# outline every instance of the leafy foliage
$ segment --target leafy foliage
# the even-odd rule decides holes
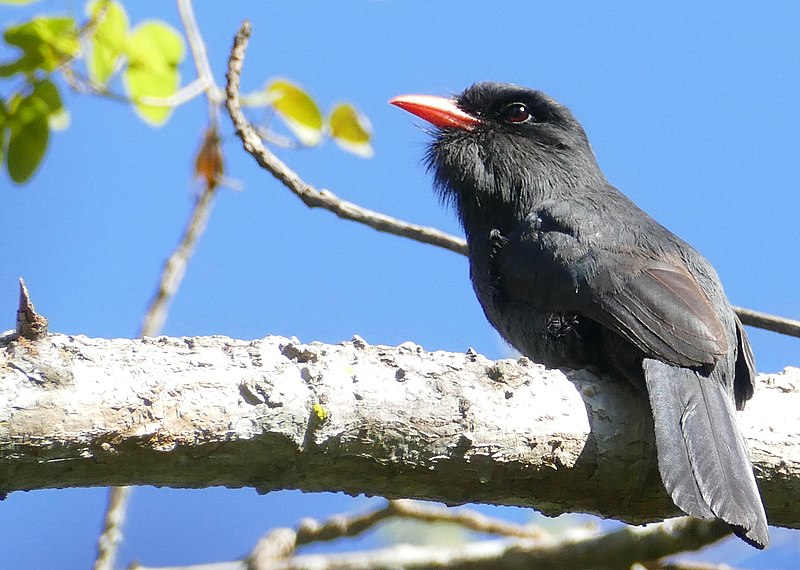
[[[180,84],[180,76],[178,67],[184,57],[185,51],[183,40],[179,33],[167,24],[157,21],[147,21],[135,28],[127,39],[128,66],[123,75],[127,91],[133,100],[137,113],[146,121],[154,125],[161,125],[167,120],[173,109],[168,106],[156,106],[143,103],[142,98],[150,97],[167,98],[176,92]]]
[[[286,79],[280,78],[269,81],[264,90],[264,96],[252,95],[245,98],[253,105],[263,104],[271,106],[302,145],[309,146],[318,145],[328,133],[341,148],[368,159],[374,154],[370,144],[371,136],[369,122],[351,105],[347,103],[337,104],[326,119],[313,97],[298,85]]]
[[[266,86],[267,100],[303,145],[313,146],[321,142],[323,129],[323,119],[322,114],[313,98],[304,90],[290,81],[283,79],[277,79],[272,81]]]
[[[344,103],[335,106],[329,117],[330,133],[336,143],[346,150],[363,157],[368,158],[373,155],[373,150],[370,144],[371,134],[371,128],[366,118],[362,115],[350,104]]]
[[[57,88],[51,81],[45,79],[34,84],[30,93],[26,95],[17,94],[5,105],[0,119],[0,141],[5,141],[5,132],[9,134],[6,149],[6,164],[11,179],[18,183],[23,183],[31,177],[39,165],[47,149],[50,129],[49,122],[50,117],[59,114],[63,109],[61,98]]]
[[[87,62],[87,67],[90,79],[99,85],[107,84],[125,52],[127,35],[129,23],[127,14],[122,6],[116,2],[103,2],[97,1],[87,5],[89,15],[96,23],[90,38],[90,56]]]
[[[31,20],[22,24],[7,28],[3,35],[5,42],[11,46],[17,47],[22,53],[18,59],[10,63],[0,65],[0,77],[7,77],[17,74],[30,75],[39,70],[47,72],[52,72],[66,61],[77,56],[79,49],[78,35],[75,20],[69,17],[36,17]]]
[[[0,77],[21,78],[21,87],[4,98],[0,98],[0,150],[11,179],[18,184],[28,181],[35,173],[47,150],[51,129],[65,126],[68,121],[58,88],[50,76],[64,70],[74,82],[77,76],[71,65],[82,58],[80,47],[82,38],[86,40],[89,48],[85,61],[90,89],[102,94],[107,92],[107,86],[117,71],[123,69],[126,92],[138,114],[148,123],[158,126],[167,120],[173,108],[166,104],[155,105],[146,98],[168,98],[176,93],[180,84],[179,66],[184,58],[184,42],[179,33],[166,23],[155,20],[144,22],[130,32],[127,13],[121,3],[111,0],[92,0],[86,6],[89,21],[80,28],[74,18],[65,16],[36,16],[25,22],[5,28],[3,40],[19,52],[17,58],[0,65]]]
[[[146,20],[132,28],[125,7],[118,0],[89,0],[85,6],[86,22],[80,23],[70,16],[35,15],[27,21],[8,26],[3,32],[3,40],[17,54],[7,62],[0,62],[0,78],[11,78],[15,87],[11,93],[0,95],[0,165],[4,164],[12,181],[22,185],[35,174],[47,151],[51,130],[67,127],[69,116],[63,105],[56,77],[63,74],[69,85],[78,91],[122,98],[115,90],[121,85],[135,112],[151,126],[162,126],[178,104],[173,97],[180,89],[180,67],[186,52],[184,39],[177,30],[161,20]],[[263,90],[247,98],[250,105],[270,107],[302,146],[316,146],[329,136],[343,149],[363,157],[372,157],[370,124],[351,104],[337,104],[326,117],[317,102],[308,92],[288,79],[277,78],[268,82]],[[212,155],[206,152],[199,173],[210,184],[217,184],[222,172],[218,134],[213,149],[207,140],[202,148],[217,151],[220,161],[205,159]],[[34,0],[0,0],[0,4],[26,5]]]

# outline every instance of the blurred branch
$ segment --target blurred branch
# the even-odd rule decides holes
[[[627,527],[620,530],[577,538],[549,538],[544,540],[516,539],[474,541],[454,547],[398,545],[382,549],[340,554],[302,555],[284,559],[261,559],[249,557],[247,570],[279,570],[364,568],[372,570],[417,569],[436,567],[452,570],[484,568],[515,570],[521,568],[535,568],[539,570],[573,568],[615,569],[628,568],[641,559],[661,558],[689,550],[694,550],[715,542],[728,535],[730,531],[724,523],[685,517],[637,528]]]
[[[359,206],[339,198],[328,190],[318,190],[304,181],[265,146],[256,128],[248,122],[242,111],[240,101],[240,83],[246,50],[251,32],[251,23],[245,19],[235,37],[228,64],[226,102],[236,133],[242,141],[244,148],[256,161],[303,201],[310,208],[323,208],[344,219],[361,223],[380,231],[444,248],[467,256],[467,246],[464,240],[433,228],[412,224]],[[735,310],[744,324],[800,338],[800,322],[764,313],[736,307]]]
[[[135,99],[112,90],[106,86],[98,85],[88,78],[69,68],[65,68],[63,75],[68,86],[77,93],[102,96],[115,101],[126,103],[140,103],[155,107],[162,107],[175,108],[194,99],[208,90],[208,86],[203,79],[197,78],[182,87],[170,96],[162,97],[140,96]]]
[[[647,563],[639,565],[639,569],[635,566],[631,567],[631,570],[717,570],[735,570],[735,568],[725,564],[718,564],[677,561],[673,562],[665,561],[658,561],[654,563]]]
[[[184,232],[178,245],[166,261],[155,293],[147,309],[139,336],[146,337],[158,336],[166,319],[170,302],[174,298],[185,274],[186,267],[200,238],[204,232],[216,192],[216,185],[207,183],[195,204]]]
[[[308,521],[301,522],[298,532],[287,528],[275,529],[263,538],[245,560],[216,563],[213,568],[219,570],[241,570],[360,569],[379,570],[445,568],[452,570],[486,568],[515,570],[519,568],[555,569],[572,568],[616,569],[634,567],[641,560],[661,559],[684,551],[694,550],[715,542],[729,534],[729,530],[724,523],[683,517],[639,528],[629,528],[603,533],[597,531],[579,536],[556,537],[537,531],[532,538],[527,527],[518,527],[513,539],[472,541],[456,546],[421,546],[397,545],[370,551],[359,551],[340,554],[293,555],[295,547],[301,545],[300,536]],[[427,522],[431,518],[457,524],[463,521],[453,517],[452,510],[406,501],[399,508],[391,503],[383,508],[362,514],[336,516],[323,523],[314,523],[318,529],[331,529],[330,537],[352,537],[369,530],[380,521],[398,517],[415,519]],[[181,570],[212,569],[209,565],[180,566]],[[130,570],[159,570],[135,564]],[[475,513],[470,513],[466,520],[487,518]],[[510,526],[502,521],[491,521],[503,526]]]
[[[430,523],[448,523],[458,525],[475,532],[542,541],[547,535],[539,527],[518,525],[483,515],[473,510],[464,509],[458,510],[425,504],[418,501],[400,499],[389,501],[384,507],[361,514],[335,516],[321,523],[311,518],[302,519],[296,531],[286,528],[275,529],[262,538],[248,557],[250,567],[255,568],[267,567],[269,561],[288,557],[298,547],[315,542],[329,541],[347,537],[355,537],[373,528],[379,523],[392,518],[409,519]]]
[[[221,89],[215,82],[208,58],[205,44],[194,15],[191,0],[177,0],[179,14],[192,52],[195,65],[198,75],[198,80],[203,84],[208,104],[209,119],[212,126],[217,124],[217,111],[224,98]]]
[[[114,570],[118,549],[123,537],[122,529],[127,513],[127,509],[132,489],[131,487],[111,487],[104,515],[103,528],[97,540],[96,553],[93,570]]]

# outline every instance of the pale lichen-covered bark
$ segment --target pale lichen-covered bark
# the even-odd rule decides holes
[[[358,338],[337,345],[307,344],[278,336],[247,342],[223,337],[124,339],[99,339],[53,334],[37,341],[0,339],[0,492],[74,486],[151,484],[177,487],[252,486],[262,491],[286,488],[433,499],[448,503],[481,502],[534,507],[547,513],[583,511],[633,522],[652,520],[678,513],[664,493],[655,465],[652,429],[646,398],[632,386],[589,372],[548,370],[525,359],[494,362],[474,353],[427,352],[410,342],[396,347],[370,346]],[[739,419],[752,453],[771,524],[800,527],[800,505],[791,498],[800,496],[800,369],[788,369],[782,374],[759,377],[758,392]]]

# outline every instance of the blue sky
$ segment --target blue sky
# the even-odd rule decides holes
[[[278,152],[305,180],[367,207],[459,234],[455,217],[437,202],[420,161],[426,141],[418,120],[385,103],[392,96],[405,93],[453,94],[479,79],[513,82],[544,90],[570,107],[585,126],[606,176],[654,217],[703,252],[716,267],[734,304],[800,319],[797,223],[800,201],[797,150],[800,146],[800,3],[717,2],[646,5],[640,2],[590,3],[427,2],[422,0],[317,2],[297,0],[290,2],[198,3],[195,9],[217,79],[221,83],[231,38],[243,18],[252,19],[254,29],[243,76],[244,90],[257,89],[270,77],[289,77],[310,91],[326,109],[342,99],[355,103],[374,126],[375,158],[363,161],[328,143],[317,149]],[[272,333],[334,343],[358,334],[373,344],[397,344],[411,339],[426,348],[462,351],[470,346],[494,359],[508,352],[484,319],[470,288],[465,258],[309,210],[262,171],[239,147],[222,115],[228,175],[240,181],[243,191],[222,191],[163,332],[170,335],[220,334],[249,339]],[[6,240],[0,272],[0,313],[13,328],[18,276],[25,276],[38,309],[49,318],[53,331],[108,337],[134,337],[162,266],[184,227],[192,198],[191,161],[207,119],[204,100],[182,106],[162,129],[148,128],[124,104],[69,94],[65,99],[72,118],[69,130],[54,135],[43,167],[30,184],[18,188],[0,174],[0,219]],[[181,564],[239,557],[269,528],[369,504],[366,498],[289,493],[259,496],[252,490],[187,491],[143,489],[136,491],[120,563]],[[13,493],[0,507],[0,551],[9,567],[88,567],[106,495],[104,489]],[[800,551],[797,534],[775,532],[773,548],[759,555],[737,542],[727,542],[710,554],[715,560],[752,568],[791,567]],[[798,363],[799,340],[749,329],[759,369],[770,373]],[[126,5],[133,24],[153,16],[179,25],[172,3],[139,0]],[[41,2],[36,11],[83,10],[80,3]],[[26,9],[0,8],[3,25],[25,17]],[[502,515],[527,521],[531,511],[502,508]],[[195,76],[189,60],[183,66],[184,84]],[[0,81],[0,92],[7,94],[13,85]]]

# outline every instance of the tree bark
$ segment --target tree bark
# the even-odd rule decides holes
[[[638,524],[678,514],[661,485],[656,466],[651,418],[645,394],[628,384],[588,371],[549,370],[526,359],[493,361],[474,353],[428,352],[409,342],[397,347],[371,346],[358,337],[338,345],[308,344],[277,336],[246,342],[225,337],[104,339],[52,334],[33,342],[8,333],[0,342],[0,492],[82,486],[143,484],[174,487],[251,486],[262,492],[287,488],[437,500],[450,504],[473,502],[533,507],[548,514],[583,511]],[[800,442],[800,369],[788,368],[781,374],[759,376],[757,394],[738,418],[749,447],[771,524],[797,528],[800,520]]]

